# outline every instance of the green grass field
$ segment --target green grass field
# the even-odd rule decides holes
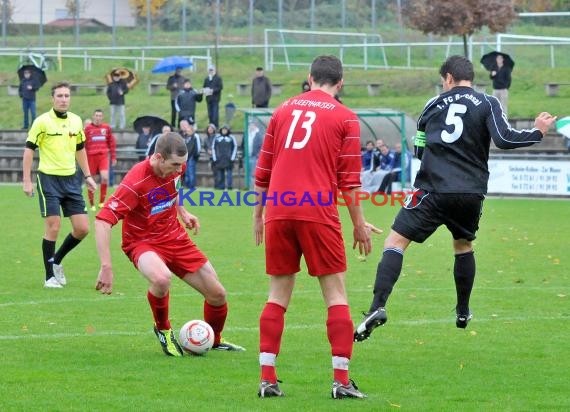
[[[471,304],[474,318],[466,331],[454,328],[455,295],[452,274],[453,258],[450,235],[442,228],[423,245],[412,245],[405,256],[403,273],[388,304],[389,322],[366,342],[355,344],[350,373],[369,399],[338,402],[330,399],[331,361],[325,326],[326,313],[317,282],[301,272],[287,316],[278,371],[286,397],[281,399],[258,399],[258,318],[267,294],[263,250],[253,245],[250,207],[199,207],[191,210],[201,218],[202,230],[195,240],[215,266],[227,290],[230,309],[224,337],[248,348],[245,353],[210,353],[203,357],[171,358],[164,356],[152,331],[152,318],[146,299],[146,283],[121,252],[119,228],[114,229],[113,248],[115,283],[113,296],[102,296],[94,290],[98,266],[93,233],[64,260],[69,285],[62,290],[44,290],[41,251],[43,225],[36,199],[25,198],[19,186],[1,186],[0,223],[3,232],[1,252],[3,288],[0,292],[0,348],[0,411],[123,411],[142,410],[283,411],[377,410],[438,411],[569,411],[568,387],[570,320],[568,257],[569,208],[566,200],[487,199],[476,245],[477,277]],[[374,238],[374,253],[362,262],[349,246],[347,283],[354,322],[361,319],[360,311],[368,309],[375,271],[385,235]],[[202,317],[202,298],[176,279],[171,294],[171,319],[176,329],[188,320]],[[388,231],[398,208],[365,205],[368,220]],[[352,243],[349,224],[345,228],[346,244]],[[64,221],[60,241],[70,228]]]

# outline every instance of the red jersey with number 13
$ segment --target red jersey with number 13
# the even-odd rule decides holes
[[[352,189],[360,186],[361,149],[359,120],[355,113],[339,102],[332,96],[320,90],[313,90],[289,99],[276,109],[270,120],[255,172],[256,185],[268,188],[267,195],[265,221],[284,219],[313,221],[340,227],[340,221],[335,201],[338,189]]]

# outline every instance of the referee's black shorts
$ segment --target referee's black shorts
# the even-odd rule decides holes
[[[37,188],[41,213],[42,217],[53,216],[61,216],[60,207],[63,212],[64,217],[87,213],[86,207],[82,192],[81,181],[76,174],[69,176],[60,176],[45,174],[38,171],[37,178]]]
[[[430,193],[423,191],[418,191],[414,196],[410,195],[406,203],[401,209],[395,219],[392,229],[408,239],[418,243],[422,243],[435,232],[439,226],[445,225],[451,233],[455,240],[464,239],[471,241],[475,239],[475,235],[479,227],[479,221],[481,217],[484,195],[480,194],[454,194]]]

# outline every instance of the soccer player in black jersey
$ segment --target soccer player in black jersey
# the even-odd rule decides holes
[[[473,65],[467,58],[460,56],[450,56],[443,64],[440,69],[444,93],[429,100],[419,118],[415,140],[415,154],[422,161],[413,186],[418,190],[400,210],[385,241],[383,255],[377,269],[373,298],[370,308],[354,333],[355,342],[367,339],[373,330],[387,321],[385,305],[401,272],[404,251],[412,241],[422,243],[441,225],[445,225],[452,234],[455,259],[453,271],[457,294],[456,323],[457,328],[465,328],[472,316],[468,306],[475,276],[475,259],[472,245],[478,226],[489,177],[488,161],[491,138],[498,148],[509,149],[528,146],[540,142],[557,118],[545,112],[539,114],[531,130],[516,130],[511,127],[496,97],[474,91],[472,84],[474,77]]]

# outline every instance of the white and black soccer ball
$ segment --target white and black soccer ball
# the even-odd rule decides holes
[[[211,326],[203,320],[191,320],[184,324],[180,330],[179,339],[179,343],[186,352],[196,355],[202,355],[208,352],[212,347],[214,343],[214,332]]]

